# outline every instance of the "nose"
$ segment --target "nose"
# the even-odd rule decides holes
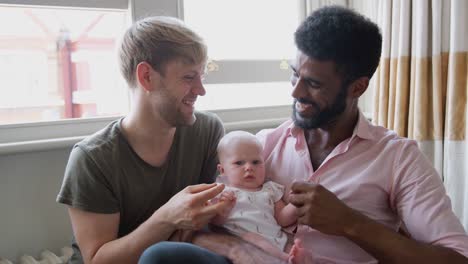
[[[291,83],[293,84],[293,89],[291,95],[294,98],[302,98],[305,96],[303,86],[303,81],[301,77],[298,77],[295,83]]]
[[[253,171],[253,165],[250,163],[246,163],[244,168],[246,172],[247,171]]]
[[[196,95],[204,96],[206,93],[206,91],[202,82],[202,77],[198,78],[197,79],[193,85],[192,89],[192,93]]]

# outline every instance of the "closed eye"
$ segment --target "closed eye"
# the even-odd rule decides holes
[[[188,75],[183,77],[185,79],[183,80],[189,81],[193,81],[195,78],[195,76],[191,76]]]
[[[260,160],[254,160],[253,163],[255,165],[262,164],[262,161]]]
[[[321,87],[321,83],[313,80],[307,79],[306,81],[309,87],[317,89]]]
[[[302,77],[302,81],[306,83],[307,85],[308,86],[312,88],[317,89],[321,87],[322,83],[312,78]],[[295,84],[297,78],[299,78],[299,75],[294,67],[290,65],[290,67],[293,73],[292,76],[292,80]]]

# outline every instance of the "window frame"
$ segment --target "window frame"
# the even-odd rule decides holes
[[[93,8],[116,9],[127,9],[129,6],[129,0],[98,0],[100,1],[92,0],[0,0],[0,4],[8,5],[25,6],[31,6],[38,7],[36,6],[53,7],[63,7],[86,8]]]

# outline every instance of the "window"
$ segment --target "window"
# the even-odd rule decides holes
[[[222,6],[216,1],[172,0],[0,0],[0,7],[5,13],[0,14],[0,68],[0,154],[70,146],[80,138],[95,132],[120,115],[125,114],[129,105],[125,85],[115,67],[113,44],[130,21],[151,15],[163,15],[183,18],[209,42],[209,52],[215,63],[206,80],[207,95],[197,100],[197,108],[212,110],[220,116],[228,129],[252,128],[277,125],[289,116],[291,107],[288,61],[293,55],[292,33],[300,20],[300,4],[304,5],[305,0],[259,1],[222,1]],[[95,39],[90,43],[103,45],[74,45],[68,57],[72,72],[68,90],[62,89],[64,73],[59,71],[57,36],[72,43],[85,39]],[[207,27],[203,21],[213,22],[214,18],[224,20],[221,25],[219,20],[215,22],[227,29],[221,33],[212,24]],[[212,14],[215,6],[219,15]],[[22,31],[16,30],[17,25],[21,25]],[[229,20],[238,22],[229,26]],[[256,28],[248,24],[253,20]],[[232,10],[240,12],[232,16]],[[34,45],[32,40],[40,40]],[[14,70],[21,66],[22,71]],[[19,17],[10,17],[14,13]],[[68,91],[68,98],[63,95]],[[26,13],[33,14],[34,19]],[[16,44],[12,45],[13,38]]]
[[[123,114],[128,110],[127,91],[116,66],[115,42],[125,28],[127,19],[125,10],[61,8],[45,7],[0,5],[0,93],[0,124],[20,123]]]
[[[209,72],[205,80],[206,95],[198,100],[198,109],[226,109],[283,105],[288,105],[292,103],[291,95],[292,88],[289,81],[290,75],[287,62],[295,56],[295,50],[293,34],[301,19],[300,1],[242,0],[230,1],[208,0],[201,1],[185,0],[183,3],[184,21],[203,37],[208,45],[209,58],[214,61],[208,66]]]

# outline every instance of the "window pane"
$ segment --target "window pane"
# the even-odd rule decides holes
[[[290,73],[287,62],[295,56],[294,33],[300,22],[300,0],[294,0],[238,0],[234,1],[226,0],[184,0],[184,19],[186,23],[204,38],[208,46],[209,57],[214,61],[208,67],[209,72],[206,79],[206,86],[207,94],[199,100],[198,109],[226,109],[252,107],[284,105],[291,103],[291,85],[289,81]]]
[[[204,86],[207,92],[206,95],[197,99],[197,109],[203,110],[226,109],[256,107],[282,105],[292,104],[292,96],[291,98],[292,87],[290,82],[268,82],[263,83],[236,83],[214,84],[205,84]]]
[[[0,94],[0,124],[55,120],[61,119],[122,114],[128,111],[127,89],[118,72],[114,47],[117,39],[126,27],[126,11],[49,8],[29,8],[9,6],[0,6]]]
[[[184,20],[205,39],[208,44],[210,57],[216,60],[233,59],[240,60],[289,59],[294,56],[294,47],[293,34],[300,20],[299,1],[295,0],[234,0],[185,0],[184,5]]]

